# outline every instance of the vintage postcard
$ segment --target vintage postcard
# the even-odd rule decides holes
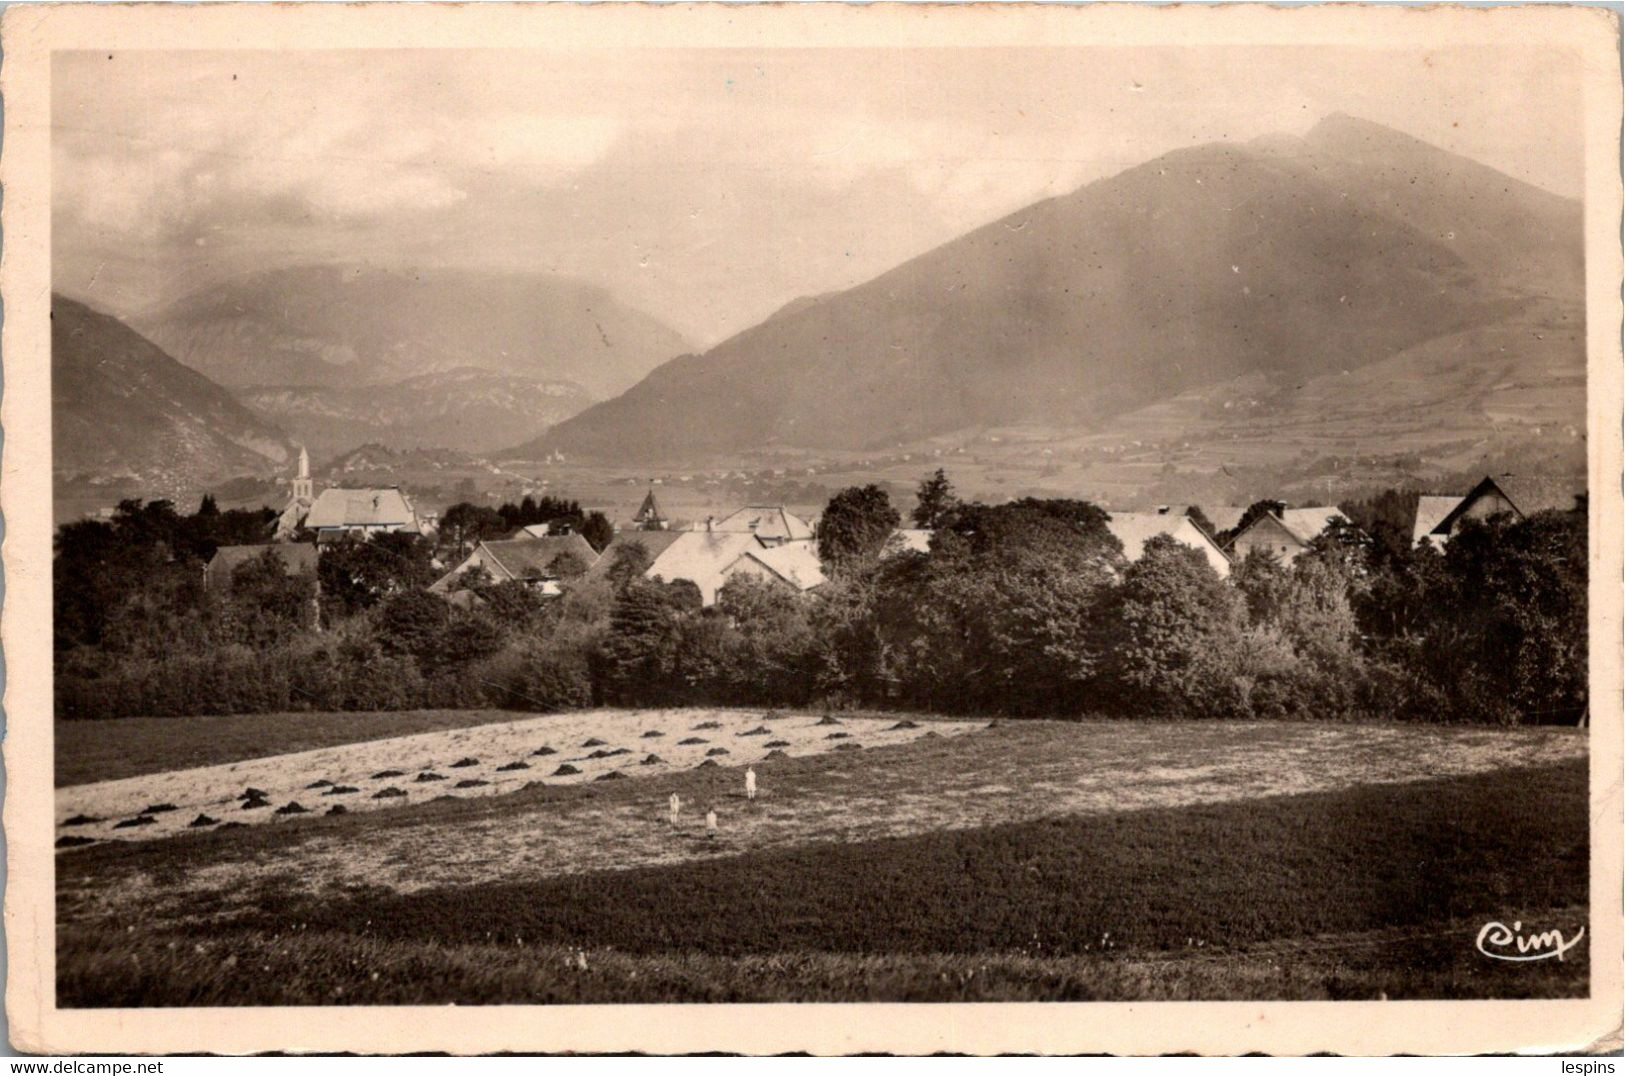
[[[1620,1021],[1621,219],[1619,17],[1605,7],[706,5],[220,5],[16,5],[4,11],[3,296],[8,1015],[19,1050],[66,1053],[358,1051],[1477,1053],[1617,1050]]]

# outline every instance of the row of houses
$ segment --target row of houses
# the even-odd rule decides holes
[[[1189,516],[1191,506],[1165,505],[1152,512],[1111,512],[1107,527],[1122,545],[1127,561],[1138,561],[1149,539],[1163,535],[1198,551],[1221,578],[1229,575],[1232,566],[1256,550],[1289,564],[1309,550],[1313,541],[1335,523],[1350,521],[1337,506],[1307,506],[1260,514],[1222,546],[1215,536],[1236,530],[1247,510],[1241,506],[1202,506],[1202,513],[1213,527],[1212,535]],[[1563,478],[1504,475],[1485,477],[1464,495],[1420,495],[1412,528],[1412,542],[1441,549],[1467,520],[1482,520],[1506,513],[1521,519],[1545,510],[1572,511],[1582,508],[1586,491],[1580,484]],[[921,528],[895,531],[886,549],[888,555],[908,551],[928,552],[932,533]]]
[[[1259,515],[1221,548],[1214,538],[1186,517],[1187,507],[1167,506],[1154,513],[1113,513],[1109,527],[1123,544],[1128,559],[1136,560],[1147,538],[1162,533],[1199,550],[1221,575],[1256,549],[1288,564],[1307,552],[1312,542],[1336,522],[1350,522],[1340,509],[1330,506],[1299,507]],[[1522,519],[1546,510],[1575,511],[1584,507],[1585,489],[1581,483],[1559,477],[1503,475],[1486,476],[1463,495],[1420,495],[1413,519],[1411,541],[1441,550],[1468,520],[1484,520],[1503,514]],[[1235,530],[1246,510],[1239,506],[1202,507],[1216,535]]]
[[[494,583],[519,582],[556,595],[564,578],[600,575],[619,559],[621,546],[640,544],[649,562],[647,577],[693,582],[708,607],[731,577],[750,575],[799,594],[813,592],[827,582],[816,550],[815,525],[780,505],[749,505],[722,517],[684,526],[666,517],[651,489],[633,519],[634,529],[620,532],[601,554],[578,534],[548,534],[545,527],[527,527],[504,539],[483,541],[431,585],[430,591],[460,602],[474,600],[463,583],[473,572]],[[1236,529],[1246,509],[1238,506],[1203,506],[1202,513],[1213,527],[1213,535],[1192,520],[1189,506],[1168,505],[1151,512],[1110,512],[1108,526],[1130,562],[1137,561],[1151,538],[1163,535],[1197,550],[1221,578],[1250,553],[1260,551],[1285,563],[1298,559],[1329,526],[1348,519],[1336,506],[1310,506],[1260,514],[1222,547],[1214,536]],[[329,489],[313,497],[303,452],[290,504],[279,518],[278,536],[284,538],[301,529],[316,532],[316,544],[282,542],[272,547],[291,573],[313,569],[322,544],[387,531],[426,531],[406,494],[396,489]],[[1521,517],[1548,509],[1573,510],[1582,503],[1585,490],[1573,482],[1505,475],[1485,477],[1463,496],[1420,496],[1413,525],[1413,541],[1441,548],[1466,521],[1506,513]],[[204,572],[209,586],[225,585],[238,565],[265,552],[267,546],[232,546],[219,549]],[[931,530],[901,528],[891,536],[884,554],[930,550]]]
[[[650,562],[645,577],[689,581],[699,589],[703,605],[711,606],[725,583],[739,575],[751,576],[799,594],[815,590],[826,582],[818,556],[813,525],[778,505],[751,505],[701,525],[677,526],[661,512],[652,490],[635,517],[636,529],[619,532],[601,554],[578,535],[537,535],[522,533],[505,540],[484,541],[428,589],[455,599],[470,571],[481,572],[493,582],[522,582],[550,595],[558,593],[561,582],[572,575],[600,576],[621,558],[620,548],[636,543]]]
[[[1167,536],[1198,551],[1221,577],[1229,576],[1232,561],[1219,544],[1189,517],[1184,506],[1161,506],[1154,512],[1110,512],[1107,527],[1123,547],[1125,557],[1131,564],[1140,558],[1147,542],[1159,535]],[[884,557],[907,552],[928,552],[933,532],[928,529],[911,528],[894,531],[883,552]]]

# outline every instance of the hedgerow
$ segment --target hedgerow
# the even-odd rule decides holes
[[[274,557],[240,566],[229,592],[201,592],[194,577],[167,561],[128,568],[111,588],[91,570],[129,555],[109,534],[75,525],[59,534],[57,714],[67,718],[316,710],[495,707],[545,711],[592,705],[809,705],[1007,715],[1411,720],[1575,724],[1587,713],[1586,520],[1571,512],[1466,524],[1441,555],[1402,536],[1382,540],[1336,527],[1288,567],[1255,552],[1222,580],[1196,550],[1158,535],[1129,563],[1099,508],[1084,501],[1032,500],[945,508],[930,550],[878,557],[868,526],[855,528],[828,566],[832,579],[811,596],[745,576],[730,580],[706,609],[693,583],[643,578],[647,563],[620,555],[606,571],[565,580],[557,600],[506,583],[464,609],[422,589],[421,549],[396,578],[385,571],[402,540],[323,564],[321,576],[335,586],[333,564],[348,565],[343,601],[317,590],[316,576],[287,577]],[[138,515],[137,535],[162,533],[163,513]],[[106,608],[66,592],[72,586],[107,594]],[[848,502],[850,512],[876,507],[867,493]],[[144,554],[156,561],[170,547],[158,542]]]

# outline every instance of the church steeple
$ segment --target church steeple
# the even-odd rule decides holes
[[[304,501],[308,502],[313,500],[313,482],[310,475],[310,467],[308,453],[305,447],[301,445],[298,460],[298,469],[297,474],[292,484],[292,496],[295,501]]]
[[[634,519],[634,525],[641,530],[665,530],[668,526],[668,520],[661,511],[651,487]]]

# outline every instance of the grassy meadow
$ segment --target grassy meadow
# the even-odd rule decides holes
[[[745,800],[740,767],[721,765],[628,780],[566,785],[535,781],[515,793],[474,799],[436,798],[394,809],[76,849],[58,855],[58,1001],[63,1006],[524,1002],[1577,996],[1588,989],[1585,955],[1521,965],[1485,960],[1472,946],[1483,921],[1516,918],[1573,932],[1586,921],[1588,831],[1584,734],[1570,730],[1193,722],[1146,723],[1005,722],[960,736],[759,762],[760,798]],[[161,760],[161,725],[189,745],[202,718],[157,721],[143,758]],[[707,838],[699,816],[715,807],[721,832]],[[675,825],[665,812],[673,791],[688,805]]]

